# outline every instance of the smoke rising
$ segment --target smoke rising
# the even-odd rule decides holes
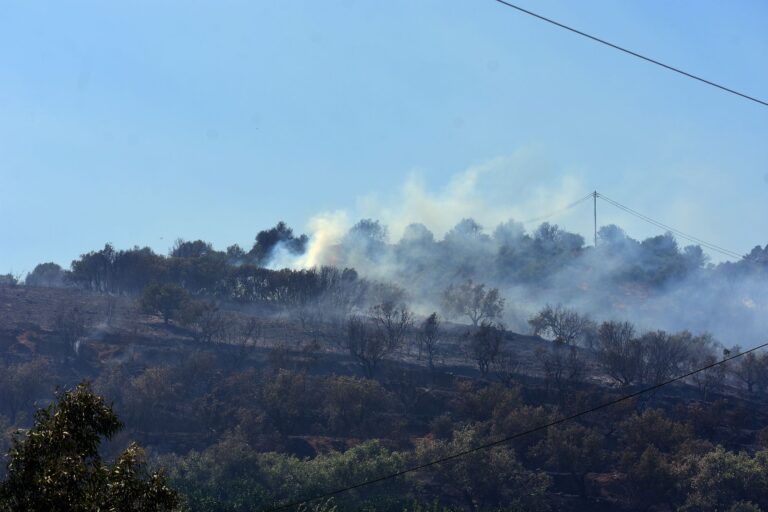
[[[277,246],[269,267],[301,269],[325,265],[355,268],[363,277],[395,283],[408,291],[414,309],[424,314],[439,308],[441,292],[451,284],[471,279],[500,289],[506,298],[505,321],[513,329],[528,331],[526,320],[547,303],[562,303],[592,316],[595,320],[628,319],[643,329],[709,331],[725,345],[753,346],[762,340],[768,327],[768,264],[749,262],[711,264],[698,246],[681,247],[669,233],[639,241],[614,226],[601,227],[598,247],[586,246],[583,236],[552,225],[525,222],[559,210],[588,193],[577,177],[557,174],[555,170],[534,162],[524,150],[510,157],[494,159],[453,176],[444,188],[432,193],[416,172],[410,176],[395,197],[368,196],[360,200],[354,212],[340,211],[318,214],[307,224],[310,234],[306,251],[298,256]],[[573,209],[551,219],[585,231],[592,218],[583,209]],[[768,249],[757,248],[757,256],[764,259]]]

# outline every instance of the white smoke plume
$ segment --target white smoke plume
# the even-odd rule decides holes
[[[447,286],[469,278],[500,288],[507,301],[504,319],[512,329],[527,331],[527,318],[546,303],[562,303],[598,319],[629,319],[643,329],[710,331],[725,344],[756,345],[768,327],[768,279],[765,274],[740,274],[725,266],[705,266],[700,250],[679,247],[671,236],[662,236],[640,243],[615,230],[614,250],[587,247],[579,233],[592,233],[592,208],[574,208],[547,219],[569,230],[551,230],[561,258],[553,268],[537,269],[536,251],[546,254],[546,233],[536,232],[540,222],[524,223],[562,209],[590,192],[576,177],[535,161],[528,152],[522,151],[510,156],[489,161],[453,175],[442,189],[432,192],[417,172],[412,174],[393,197],[370,195],[359,200],[355,211],[338,211],[315,215],[308,224],[310,237],[306,253],[298,255],[277,248],[270,267],[309,268],[324,265],[355,268],[363,277],[397,284],[408,290],[413,308],[423,313],[439,308],[440,294]],[[663,262],[648,261],[648,253],[655,257],[656,250],[662,259],[672,254],[684,263],[690,258],[692,271],[680,271],[681,278],[659,280],[647,286],[628,284],[627,274],[645,275],[665,267]],[[358,225],[359,219],[372,219]]]

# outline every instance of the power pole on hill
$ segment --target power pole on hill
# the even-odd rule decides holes
[[[596,207],[598,194],[595,190],[592,195],[593,195],[593,201],[594,223],[594,245],[596,248],[597,244],[597,218]]]

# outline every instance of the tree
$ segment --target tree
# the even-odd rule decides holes
[[[546,465],[552,470],[569,472],[583,497],[587,497],[587,488],[585,478],[587,473],[599,470],[607,455],[602,448],[603,436],[596,431],[577,424],[571,424],[548,429],[546,438],[533,450],[544,459]]]
[[[27,274],[25,280],[25,284],[28,286],[41,287],[60,287],[64,285],[64,272],[58,264],[51,262],[38,264],[31,273]]]
[[[733,372],[746,389],[750,396],[754,391],[755,385],[759,383],[762,373],[768,371],[761,360],[756,356],[754,352],[749,352],[741,358],[735,366]]]
[[[698,373],[692,375],[692,380],[699,390],[703,400],[707,400],[711,393],[721,393],[724,387],[726,376],[726,365],[720,364]],[[692,363],[697,367],[711,366],[718,362],[717,358],[714,354],[708,353],[696,358]]]
[[[507,386],[514,386],[517,382],[517,373],[520,366],[520,360],[508,349],[500,349],[493,364],[493,367],[496,378]]]
[[[368,219],[362,219],[351,228],[342,240],[342,244],[346,250],[350,252],[372,260],[379,258],[384,252],[388,235],[388,231],[386,227],[381,225],[378,220]]]
[[[651,384],[658,384],[684,372],[694,362],[695,354],[706,353],[711,349],[712,341],[710,335],[694,336],[689,332],[685,331],[670,335],[663,330],[647,332],[638,341],[642,345],[643,359],[644,363],[641,376],[644,383]]]
[[[39,512],[57,511],[66,512],[95,512],[103,510],[148,512],[180,510],[180,499],[177,493],[168,486],[162,473],[148,471],[141,448],[132,443],[111,465],[104,464],[98,452],[102,438],[110,439],[122,428],[122,424],[103,398],[94,394],[88,383],[81,383],[75,389],[58,394],[56,402],[36,413],[34,427],[24,436],[18,435],[14,440],[9,456],[7,477],[0,485],[0,510]]]
[[[302,234],[298,237],[295,237],[292,229],[287,226],[285,222],[280,221],[276,226],[268,230],[262,230],[257,234],[255,243],[249,253],[258,265],[265,265],[271,257],[273,252],[279,245],[283,245],[291,254],[299,254],[303,253],[308,242],[308,237]]]
[[[195,341],[205,343],[209,343],[223,340],[227,333],[227,324],[226,319],[216,304],[212,302],[185,300],[179,309],[177,315],[181,324],[190,330]]]
[[[111,244],[105,244],[104,248],[99,251],[94,251],[81,255],[80,259],[72,261],[71,266],[71,270],[67,275],[67,279],[76,285],[84,288],[101,292],[106,292],[112,290],[114,275],[114,264],[117,253]]]
[[[425,319],[421,326],[419,334],[419,356],[423,348],[427,358],[427,363],[430,370],[434,370],[438,347],[440,343],[440,319],[436,312],[434,312]]]
[[[377,329],[372,329],[368,322],[364,318],[353,315],[348,319],[347,323],[346,336],[341,340],[342,345],[349,353],[352,357],[356,359],[362,368],[364,373],[367,378],[373,378],[380,363],[392,350],[391,346]]]
[[[582,379],[585,369],[585,363],[578,350],[575,346],[565,346],[564,344],[555,342],[550,349],[545,349],[537,351],[538,358],[541,362],[543,371],[547,379],[547,383],[552,382],[562,398],[562,393],[569,387],[574,385]]]
[[[476,362],[483,377],[487,375],[491,366],[495,361],[500,352],[502,343],[505,333],[503,326],[494,324],[490,322],[483,321],[478,329],[469,336],[469,348],[471,356]]]
[[[593,327],[593,323],[588,316],[579,315],[576,311],[566,308],[559,304],[554,307],[548,304],[527,322],[533,327],[533,334],[536,335],[551,337],[554,341],[571,345],[576,343],[586,335]]]
[[[642,346],[638,340],[634,339],[634,326],[627,322],[610,321],[602,324],[598,331],[598,359],[608,375],[623,386],[628,386],[635,382],[642,375],[643,361]]]
[[[691,458],[687,469],[689,474],[685,505],[681,510],[694,510],[708,512],[726,510],[737,502],[748,500],[761,507],[768,507],[768,451],[757,452],[753,458],[745,452],[736,453],[728,452],[719,446],[703,456]]]
[[[0,275],[0,288],[12,288],[16,287],[19,283],[19,276],[15,275],[11,273]]]
[[[323,403],[321,412],[323,423],[331,435],[356,436],[370,436],[375,433],[391,436],[392,432],[388,427],[386,419],[391,416],[392,398],[385,388],[376,380],[355,378],[355,377],[332,376],[325,379],[322,388]]]
[[[466,510],[500,510],[521,511],[544,511],[549,509],[545,494],[551,482],[546,474],[526,470],[518,460],[513,449],[502,445],[482,450],[471,449],[486,442],[477,429],[467,427],[453,432],[453,439],[449,441],[422,440],[417,446],[416,455],[418,462],[426,462],[460,452],[468,451],[463,457],[457,458],[448,463],[433,466],[430,478],[438,488],[439,495],[448,499],[452,497],[463,504]]]
[[[451,285],[443,292],[443,305],[446,312],[452,316],[467,316],[472,322],[473,326],[477,326],[484,320],[493,320],[501,316],[505,302],[497,288],[486,289],[485,284],[475,284],[471,279],[458,286]]]
[[[370,311],[370,316],[377,330],[379,335],[385,339],[390,351],[395,351],[402,347],[408,332],[413,323],[413,316],[404,304],[399,306],[393,301],[386,301],[381,304],[374,306]]]
[[[205,242],[203,240],[187,241],[180,238],[175,241],[175,242],[170,254],[171,257],[182,258],[196,258],[203,257],[215,251],[214,250],[211,243]]]
[[[140,303],[142,309],[145,313],[161,315],[165,323],[168,324],[169,320],[180,310],[189,297],[186,291],[178,285],[170,283],[168,284],[153,284],[146,287],[142,295]]]
[[[669,457],[651,445],[644,448],[639,457],[635,456],[627,472],[628,493],[633,507],[642,510],[649,510],[655,505],[667,504],[670,510],[675,510],[674,502],[678,493],[679,477],[674,470],[674,466],[668,461]]]

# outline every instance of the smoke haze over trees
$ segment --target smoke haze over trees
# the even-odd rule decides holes
[[[512,329],[527,329],[527,319],[545,304],[562,304],[577,313],[604,319],[629,319],[643,328],[688,329],[712,332],[717,338],[745,346],[758,342],[768,323],[768,246],[756,246],[744,260],[713,265],[698,245],[681,246],[670,233],[636,241],[614,224],[599,229],[597,248],[586,244],[582,236],[545,222],[529,234],[522,224],[509,220],[489,232],[472,219],[463,219],[440,240],[424,224],[410,224],[399,241],[389,240],[387,227],[372,219],[363,219],[341,236],[332,239],[320,233],[296,235],[284,222],[258,233],[252,248],[247,251],[235,245],[218,252],[208,242],[178,240],[166,258],[145,247],[119,251],[111,246],[81,255],[66,272],[54,263],[41,264],[25,279],[28,285],[56,286],[69,285],[103,292],[137,294],[153,283],[176,283],[192,295],[212,296],[229,299],[305,308],[320,301],[331,302],[349,312],[384,302],[367,298],[370,293],[392,293],[392,284],[407,291],[407,300],[415,312],[426,315],[439,308],[451,320],[501,319]],[[307,254],[313,253],[314,267],[308,269]],[[459,295],[471,303],[457,303]],[[471,289],[473,294],[452,292]]]

